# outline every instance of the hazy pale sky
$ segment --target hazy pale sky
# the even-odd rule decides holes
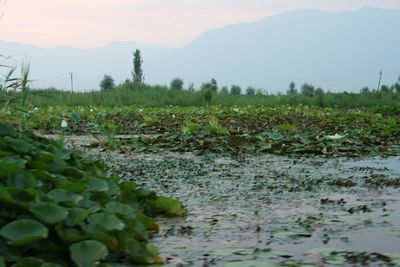
[[[0,13],[4,13],[0,21],[0,40],[13,41],[34,44],[45,47],[68,46],[86,48],[100,46],[116,41],[132,41],[142,43],[164,44],[175,47],[182,46],[209,29],[239,22],[255,21],[272,14],[298,8],[317,9],[331,11],[351,10],[367,6],[386,8],[400,9],[400,0],[0,0]]]

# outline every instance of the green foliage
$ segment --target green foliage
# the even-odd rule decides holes
[[[200,91],[212,91],[210,92],[215,93],[218,91],[218,87],[217,82],[213,77],[210,82],[206,82],[202,84],[200,89],[202,90]]]
[[[138,49],[136,49],[134,53],[133,65],[132,78],[134,83],[143,83],[144,81],[144,76],[142,68],[143,60],[141,56],[141,51]]]
[[[292,81],[291,83],[290,81],[288,92],[287,90],[287,95],[296,95],[298,93],[296,88],[296,84]]]
[[[103,243],[96,241],[92,240],[82,241],[83,242],[76,243],[70,246],[70,252],[72,260],[80,267],[91,266],[96,266],[98,261],[102,260],[108,255],[108,251],[106,247]]]
[[[256,91],[257,90],[253,87],[248,87],[246,90],[246,94],[250,96],[251,96],[255,95]]]
[[[183,134],[188,135],[197,133],[200,129],[200,125],[199,124],[189,120],[185,120],[184,122],[184,126],[182,128],[182,132]]]
[[[106,91],[114,89],[115,86],[113,78],[109,75],[104,75],[104,76],[101,82],[100,83],[100,88],[102,91]]]
[[[117,86],[114,90],[80,93],[76,92],[58,91],[53,89],[36,91],[31,89],[25,105],[30,109],[27,109],[23,116],[11,108],[5,109],[3,104],[0,108],[0,118],[9,117],[7,113],[11,112],[16,117],[25,125],[32,123],[32,116],[43,107],[55,107],[59,106],[68,107],[77,107],[89,109],[95,107],[115,107],[119,106],[156,107],[179,106],[183,107],[216,106],[220,105],[226,107],[251,105],[255,106],[274,107],[278,107],[287,105],[296,106],[300,105],[348,109],[359,108],[369,108],[378,109],[382,112],[389,111],[393,114],[400,114],[400,93],[396,92],[396,83],[390,93],[377,92],[376,90],[363,91],[360,93],[350,93],[344,92],[340,93],[326,92],[322,94],[315,94],[311,97],[300,94],[291,94],[287,95],[279,94],[275,95],[271,94],[266,95],[259,89],[256,95],[243,95],[239,94],[233,95],[226,93],[226,87],[222,87],[219,94],[213,93],[209,102],[205,101],[205,95],[204,90],[190,91],[186,90],[178,91],[171,90],[166,86],[152,86],[141,83],[142,84],[127,82]],[[6,99],[14,99],[9,107],[19,103],[22,96],[22,92],[3,92],[4,97],[0,98],[0,101]]]
[[[170,90],[180,91],[183,90],[184,81],[183,80],[179,78],[176,78],[172,80],[170,84]]]
[[[301,86],[301,94],[304,96],[309,97],[313,97],[315,93],[315,89],[314,86],[313,86],[309,84],[306,83]]]
[[[241,87],[237,85],[232,85],[230,91],[231,94],[234,95],[240,95],[241,93]]]
[[[227,95],[229,92],[229,90],[227,86],[222,86],[220,92],[222,94],[223,94]]]
[[[156,249],[147,243],[148,231],[157,229],[157,224],[144,214],[163,214],[171,216],[183,215],[185,211],[178,201],[165,197],[159,197],[153,192],[138,188],[133,182],[106,175],[106,169],[102,163],[78,151],[66,149],[61,143],[40,138],[29,132],[18,133],[13,127],[1,123],[0,130],[0,247],[1,254],[0,266],[80,266],[85,267],[96,266],[100,263],[112,262],[119,263],[152,264],[162,262]]]
[[[218,90],[218,86],[217,82],[215,78],[212,78],[210,82],[210,88],[215,94]]]
[[[212,118],[209,118],[207,129],[207,132],[212,135],[227,135],[229,131],[228,129],[220,125],[218,118],[214,117],[210,117]]]

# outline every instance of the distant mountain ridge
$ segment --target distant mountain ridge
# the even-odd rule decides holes
[[[244,86],[249,85],[265,88],[270,92],[285,91],[291,79],[298,84],[308,82],[333,91],[345,90],[354,91],[364,86],[377,87],[378,71],[383,68],[383,82],[393,82],[400,73],[400,26],[400,11],[371,8],[364,8],[356,11],[332,13],[312,10],[296,10],[268,17],[255,23],[243,23],[212,30],[201,36],[188,45],[174,52],[163,62],[159,62],[148,72],[157,73],[158,77],[151,77],[157,83],[166,82],[170,77],[177,76],[196,83],[215,77],[220,84],[229,84],[236,83]],[[166,64],[169,64],[169,72],[161,74],[160,69],[165,69]]]
[[[111,74],[117,82],[130,77],[132,53],[137,47],[143,51],[145,76],[148,83],[166,84],[175,77],[181,77],[187,82],[194,82],[196,86],[215,77],[220,85],[238,84],[244,87],[249,85],[266,89],[270,92],[285,91],[292,80],[299,84],[306,82],[334,91],[358,91],[362,86],[377,87],[379,69],[383,70],[383,83],[393,83],[400,73],[400,10],[393,10],[373,8],[364,8],[353,11],[331,13],[313,10],[295,10],[267,17],[257,22],[237,24],[211,30],[200,36],[187,45],[177,49],[161,46],[149,46],[132,43],[117,43],[107,46],[88,50],[61,48],[45,49],[29,46],[25,47],[32,63],[32,79],[40,78],[33,84],[37,87],[46,87],[52,85],[62,88],[69,88],[68,78],[63,81],[56,75],[63,75],[71,71],[76,73],[77,86],[83,89],[97,89],[100,80],[105,73]],[[8,49],[4,49],[4,42],[0,42],[0,54],[12,55],[17,46],[9,45]]]

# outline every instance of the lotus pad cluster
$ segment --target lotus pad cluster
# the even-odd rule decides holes
[[[60,142],[40,138],[31,133],[19,133],[12,127],[0,124],[0,266],[35,267],[79,266],[83,267],[100,266],[115,266],[115,264],[150,264],[163,262],[156,248],[147,242],[151,231],[158,230],[158,225],[147,214],[163,214],[173,216],[183,215],[185,211],[177,200],[157,196],[154,192],[139,188],[133,182],[106,175],[103,164],[81,152],[65,148]]]

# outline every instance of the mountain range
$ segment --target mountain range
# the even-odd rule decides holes
[[[173,78],[180,77],[187,83],[193,82],[197,88],[204,82],[214,78],[222,85],[238,84],[243,87],[250,86],[265,89],[269,92],[284,92],[292,80],[299,86],[307,82],[331,91],[357,91],[366,86],[373,88],[377,87],[379,70],[383,71],[383,83],[392,84],[400,73],[400,10],[391,10],[366,7],[358,10],[334,13],[312,10],[296,10],[270,16],[256,22],[237,24],[211,30],[203,34],[184,47],[174,48],[158,45],[146,45],[128,42],[116,42],[106,46],[92,49],[81,49],[61,47],[50,49],[29,45],[0,41],[0,54],[10,56],[17,62],[25,58],[31,65],[31,76],[34,88],[54,87],[68,89],[70,85],[69,73],[74,72],[74,87],[79,90],[91,90],[98,89],[98,85],[104,74],[110,74],[117,83],[131,77],[133,50],[141,49],[144,62],[143,66],[146,82],[152,84],[168,84]]]

